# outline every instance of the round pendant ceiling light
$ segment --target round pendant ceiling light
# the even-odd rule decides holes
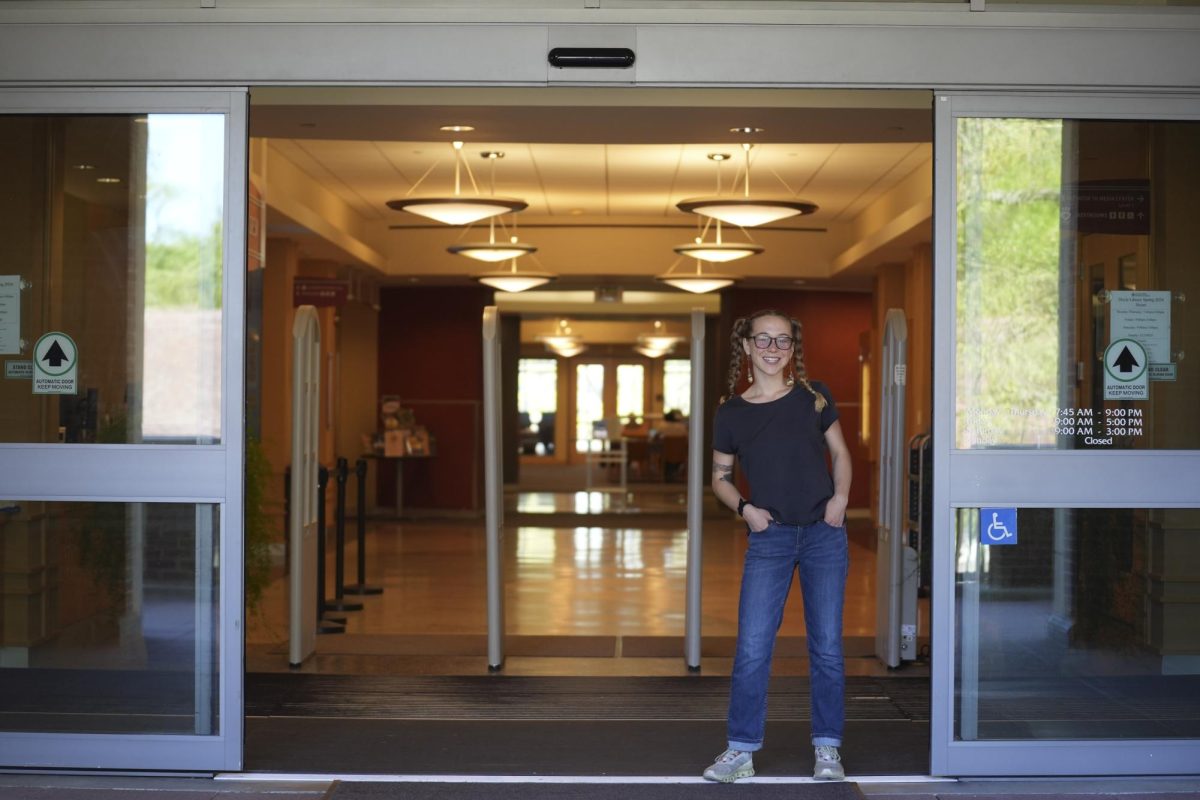
[[[699,260],[717,263],[724,263],[759,254],[764,252],[764,248],[755,244],[713,243],[698,242],[691,244],[674,247],[674,252],[684,256],[691,257]]]
[[[517,293],[543,285],[558,277],[552,273],[544,272],[518,271],[516,259],[512,257],[510,269],[475,274],[470,277],[480,283],[505,292]]]
[[[387,205],[392,209],[416,214],[449,225],[464,225],[501,214],[520,211],[526,208],[528,204],[523,201],[496,197],[482,198],[438,198],[427,197],[388,201]]]
[[[740,198],[698,198],[680,202],[676,205],[681,211],[703,215],[742,227],[752,227],[795,216],[815,213],[818,208],[815,204],[802,201]]]
[[[717,263],[723,263],[744,258],[764,252],[764,248],[751,242],[743,243],[728,243],[723,241],[722,234],[722,221],[716,220],[716,242],[705,242],[702,235],[697,237],[692,243],[676,246],[673,251],[682,256],[691,257],[699,260]]]
[[[634,351],[650,358],[658,358],[670,353],[679,342],[683,341],[684,337],[660,333],[656,332],[652,334],[642,334],[637,337],[637,345],[633,346]],[[663,323],[656,321],[655,325],[656,329],[661,329]]]
[[[742,227],[752,227],[795,216],[814,214],[819,206],[810,202],[786,198],[752,198],[750,194],[750,144],[742,144],[745,156],[743,197],[720,196],[720,178],[718,172],[718,196],[688,199],[677,204],[677,208],[687,213],[695,213]],[[708,156],[719,164],[727,159],[727,155],[714,153]]]
[[[461,191],[461,168],[465,163],[462,153],[463,142],[456,141],[452,143],[455,161],[455,179],[453,196],[407,197],[386,202],[391,209],[412,213],[450,225],[464,225],[506,213],[522,211],[529,206],[526,202],[518,199],[494,196],[462,196]],[[411,191],[416,189],[433,168],[433,167],[414,185]],[[467,164],[468,175],[474,186],[474,177]]]
[[[656,279],[673,286],[697,294],[712,292],[730,286],[739,279],[735,276],[712,274],[708,275],[680,275],[656,276]]]
[[[502,243],[490,242],[479,242],[477,243],[465,243],[448,247],[448,251],[453,254],[466,256],[481,261],[495,263],[529,254],[537,251],[537,247],[529,244],[517,242]]]
[[[583,343],[581,337],[570,333],[570,328],[560,321],[561,332],[557,334],[540,335],[536,336],[537,340],[542,342],[547,350],[564,358],[571,358],[587,350],[587,345]]]
[[[696,269],[695,273],[673,272],[674,266],[666,273],[656,276],[656,280],[686,291],[698,294],[710,292],[725,288],[740,280],[740,276],[716,273],[704,273],[701,260],[696,259]]]
[[[496,217],[492,217],[489,221],[489,238],[487,242],[470,242],[451,245],[447,249],[451,254],[461,255],[485,262],[494,263],[520,257],[537,251],[537,247],[530,244],[519,242],[516,235],[511,236],[509,242],[497,242],[495,228]]]

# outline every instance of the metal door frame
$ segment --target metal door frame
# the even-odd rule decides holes
[[[25,89],[0,89],[0,115],[29,115],[180,113],[222,114],[225,118],[225,147],[223,231],[222,374],[221,445],[0,444],[0,466],[5,496],[27,500],[207,503],[220,506],[219,631],[219,728],[213,736],[146,734],[142,735],[0,732],[0,747],[7,763],[31,767],[214,772],[241,769],[243,744],[244,580],[243,574],[244,376],[248,92],[244,89],[64,89],[42,87]]]
[[[954,518],[957,509],[983,506],[1058,507],[1198,507],[1195,488],[1200,482],[1200,451],[1176,450],[1109,452],[1072,451],[962,450],[954,449],[956,365],[956,266],[957,262],[956,121],[964,117],[1200,121],[1200,97],[1184,95],[939,92],[935,93],[934,170],[935,271],[934,338],[934,455],[933,554],[931,773],[935,775],[1067,775],[1128,774],[1132,747],[1151,759],[1157,774],[1190,774],[1200,762],[1200,740],[1035,740],[971,742],[954,740],[955,651]]]

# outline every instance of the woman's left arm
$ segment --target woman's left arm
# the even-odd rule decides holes
[[[844,526],[852,475],[850,454],[838,421],[836,421],[824,432],[825,440],[831,455],[832,474],[834,486],[834,494],[827,503],[825,511],[824,521],[832,526],[839,527]]]

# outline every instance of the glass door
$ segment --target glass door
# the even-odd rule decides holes
[[[622,438],[624,430],[632,418],[634,426],[644,424],[646,412],[647,374],[646,364],[607,360],[596,362],[577,362],[574,366],[574,410],[575,452],[579,454],[604,450]]]
[[[575,453],[595,452],[603,449],[603,439],[601,434],[605,418],[606,397],[605,386],[605,365],[601,363],[576,363],[574,367],[575,371],[575,393],[574,414]]]
[[[242,643],[243,347],[245,263],[246,94],[242,91],[0,91],[0,155],[6,190],[0,200],[0,431],[0,705],[0,767],[215,771],[240,768],[242,747]]]
[[[1200,112],[1194,98],[989,96],[945,94],[937,100],[937,247],[935,525],[933,773],[945,775],[1163,774],[1191,772],[1200,760],[1200,422],[1200,374],[1186,357],[1200,349],[1200,317],[1188,309],[1199,298]]]
[[[556,438],[558,399],[558,360],[553,358],[521,358],[518,362],[518,389],[519,445],[521,454],[528,456],[553,457],[556,452]]]

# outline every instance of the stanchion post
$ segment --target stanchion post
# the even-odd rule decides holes
[[[284,537],[285,551],[283,564],[285,574],[290,574],[291,561],[290,557],[291,549],[291,506],[292,502],[291,489],[291,464],[285,466],[284,475]]]
[[[333,601],[325,603],[325,609],[337,611],[358,611],[363,609],[362,603],[345,600],[344,576],[346,493],[346,485],[348,477],[348,463],[346,458],[338,458],[336,464],[336,509],[335,530],[336,534],[335,547],[335,593]]]
[[[324,616],[328,606],[325,601],[325,560],[326,538],[325,492],[328,484],[329,472],[323,465],[319,465],[317,474],[318,478],[317,505],[317,585],[317,634],[344,633],[344,618],[333,618]]]
[[[357,568],[357,583],[345,587],[345,593],[353,595],[377,595],[383,592],[382,587],[368,586],[365,581],[365,563],[366,535],[365,530],[366,486],[367,460],[359,457],[356,461],[355,471],[356,481],[356,504],[357,550],[356,556]]]

